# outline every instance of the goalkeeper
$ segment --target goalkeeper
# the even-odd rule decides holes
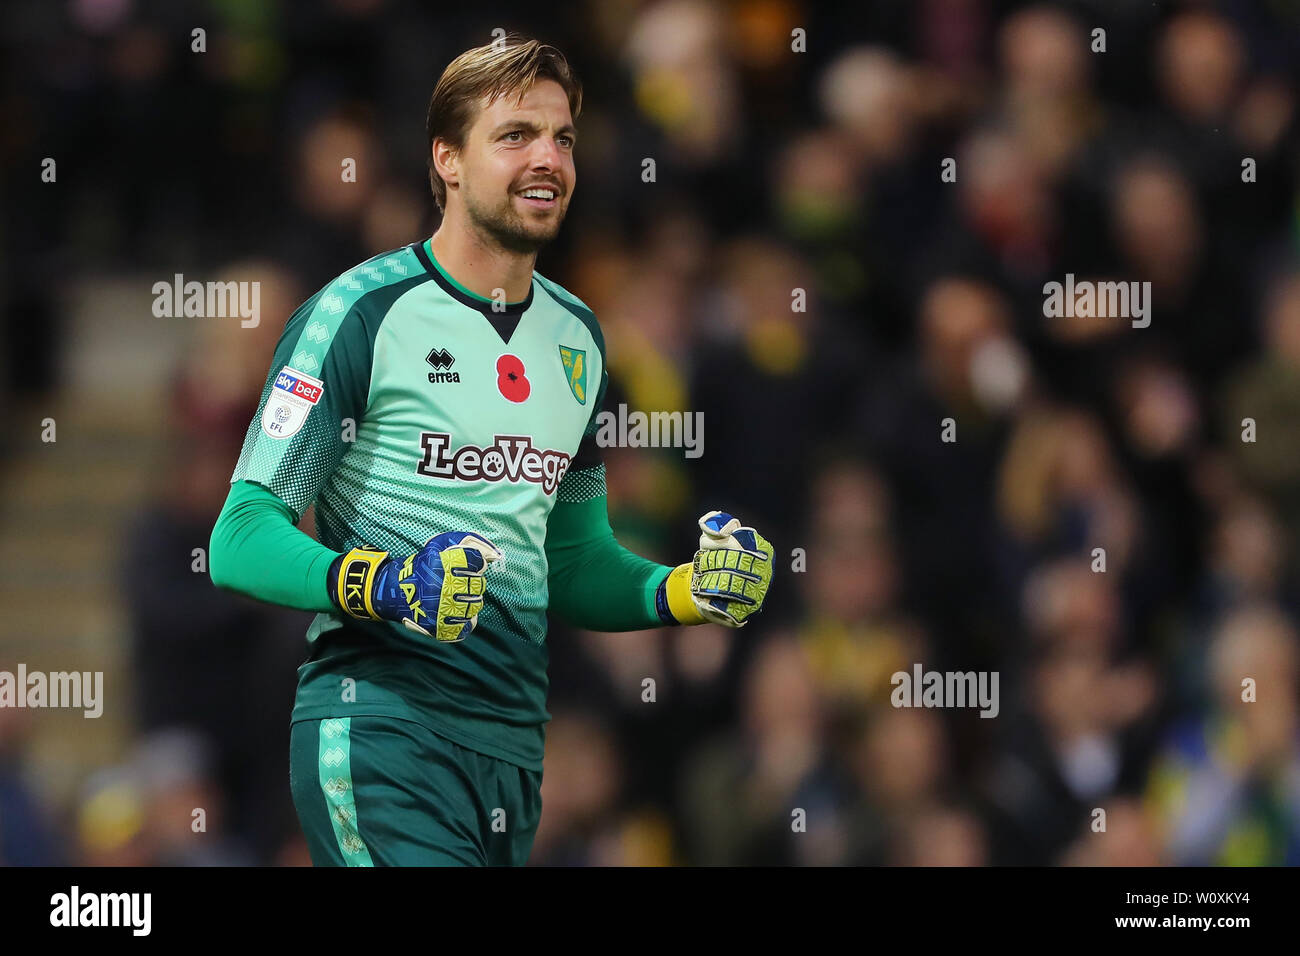
[[[316,865],[523,865],[540,819],[547,674],[546,611],[579,627],[608,632],[711,622],[737,628],[761,608],[772,573],[772,546],[730,514],[711,512],[700,519],[700,548],[692,561],[671,569],[620,547],[607,520],[604,469],[594,435],[608,380],[602,331],[584,303],[533,270],[538,249],[556,237],[575,186],[573,121],[581,110],[581,87],[558,50],[512,36],[504,42],[468,50],[449,65],[434,90],[426,120],[430,182],[443,219],[434,237],[375,257],[327,284],[289,318],[231,480],[232,488],[211,536],[210,573],[217,586],[289,607],[315,611],[291,717],[290,780],[295,806]],[[319,543],[295,526],[313,502]]]

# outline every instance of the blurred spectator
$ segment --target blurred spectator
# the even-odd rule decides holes
[[[380,250],[364,243],[367,224],[373,238],[405,244],[419,224],[418,214],[389,192],[380,192],[386,175],[381,163],[382,154],[367,116],[361,108],[340,108],[310,126],[299,141],[294,159],[292,204],[287,218],[276,224],[281,233],[276,242],[277,253],[297,274],[306,277],[308,286],[314,290],[339,273],[338,262],[354,265]],[[385,210],[396,220],[386,222],[380,217]]]
[[[846,460],[822,469],[812,489],[813,516],[809,524],[808,567],[798,578],[807,612],[797,631],[822,700],[847,717],[865,713],[889,698],[892,674],[926,658],[924,637],[918,626],[899,607],[901,576],[890,526],[890,501],[887,487],[876,473]]]
[[[1139,800],[1129,797],[1110,800],[1102,809],[1106,812],[1104,829],[1093,830],[1092,816],[1084,832],[1069,848],[1060,861],[1063,866],[1119,866],[1152,867],[1162,864],[1160,847],[1156,841],[1152,816]]]
[[[1052,180],[1059,179],[1083,142],[1097,132],[1102,122],[1098,105],[1090,94],[1091,60],[1086,32],[1069,12],[1055,7],[1037,6],[1016,12],[1003,23],[999,38],[999,53],[1005,75],[1002,106],[1008,123],[1035,166]]]
[[[787,635],[769,638],[759,651],[747,676],[741,729],[701,745],[684,773],[682,812],[688,851],[698,865],[779,865],[840,862],[845,847],[835,808],[837,798],[823,735],[823,716],[805,654]]]
[[[1170,862],[1176,865],[1300,865],[1300,726],[1296,712],[1300,656],[1294,624],[1270,605],[1253,605],[1231,615],[1220,628],[1210,652],[1213,684],[1204,711],[1173,726],[1168,744],[1152,771],[1149,794],[1162,820],[1161,838]]]
[[[1027,677],[1024,707],[1007,707],[1011,721],[1005,730],[1001,753],[987,768],[986,787],[996,811],[1002,862],[1022,864],[1038,860],[1055,861],[1095,807],[1102,807],[1114,793],[1132,793],[1141,783],[1147,755],[1140,722],[1152,714],[1158,686],[1149,668],[1139,662],[1112,664],[1096,636],[1082,643],[1087,631],[1079,632],[1072,644],[1063,642],[1071,633],[1063,630],[1052,646],[1041,650]]]
[[[806,264],[776,242],[749,237],[723,247],[715,306],[701,329],[691,387],[694,405],[705,418],[705,454],[694,463],[699,501],[728,501],[728,509],[764,532],[781,556],[803,544],[795,538],[800,502],[809,484],[812,458],[824,448],[846,438],[843,401],[870,374],[865,356],[852,338],[837,333],[814,295]],[[736,468],[740,461],[755,461],[755,467]],[[772,596],[779,602],[785,600],[775,588]]]
[[[77,813],[79,853],[78,865],[101,866],[218,866],[251,865],[257,861],[250,853],[224,836],[222,799],[213,776],[207,746],[199,735],[186,730],[170,730],[143,737],[132,755],[125,762],[98,772],[88,781]]]
[[[173,378],[175,400],[171,408],[172,457],[156,497],[135,519],[128,532],[126,566],[133,570],[123,583],[131,615],[139,726],[144,733],[183,725],[201,733],[212,759],[238,835],[266,860],[295,823],[284,772],[296,668],[306,657],[304,634],[311,615],[262,604],[214,589],[205,571],[207,540],[229,489],[229,476],[268,374],[270,356],[302,289],[279,265],[251,261],[230,267],[230,281],[260,281],[261,322],[245,329],[238,320],[205,319]]]
[[[541,794],[545,810],[529,862],[533,865],[634,866],[669,865],[675,861],[675,849],[670,826],[661,815],[647,808],[621,809],[619,803],[623,788],[622,762],[610,733],[592,713],[561,712],[554,715],[548,729],[546,767]]]
[[[1287,551],[1289,574],[1295,579],[1300,559],[1295,546],[1300,528],[1300,424],[1296,412],[1300,412],[1300,272],[1290,270],[1274,282],[1264,306],[1263,337],[1267,352],[1240,370],[1226,388],[1222,427],[1223,440],[1242,478],[1267,497],[1287,527],[1289,545]]]
[[[57,820],[51,818],[38,791],[26,777],[23,759],[24,739],[31,726],[31,711],[5,707],[0,709],[0,866],[54,866],[67,864],[56,830]]]
[[[942,866],[955,867],[988,865],[989,852],[982,822],[976,815],[959,807],[940,805],[921,808],[900,826],[888,863],[896,865],[929,867]]]
[[[860,419],[867,449],[889,482],[908,606],[918,609],[939,651],[956,644],[985,656],[993,650],[986,644],[1006,629],[1006,597],[1017,582],[1000,580],[997,565],[990,557],[1005,552],[1005,534],[990,511],[999,459],[1005,446],[1009,416],[1021,402],[1029,381],[1025,357],[1009,333],[1006,301],[989,285],[964,278],[950,277],[932,283],[920,305],[917,354],[902,365],[885,367],[860,394]]]
[[[851,855],[847,862],[859,864],[974,865],[984,856],[983,824],[976,818],[951,808],[944,809],[945,793],[953,784],[951,755],[942,717],[934,711],[923,709],[897,709],[880,706],[851,739],[847,762],[858,797],[850,811]],[[932,863],[935,847],[919,831],[925,826],[942,827],[955,843],[947,848],[949,864]]]

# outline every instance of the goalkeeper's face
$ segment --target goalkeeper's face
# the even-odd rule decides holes
[[[471,225],[506,249],[523,253],[534,253],[557,236],[576,182],[573,152],[576,138],[567,98],[560,84],[547,80],[538,83],[517,103],[513,95],[502,96],[480,112],[468,136],[459,165],[460,194]],[[523,195],[526,190],[552,189],[552,196]]]

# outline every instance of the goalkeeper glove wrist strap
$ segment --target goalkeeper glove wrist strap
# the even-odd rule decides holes
[[[341,555],[332,562],[328,577],[330,595],[336,605],[347,615],[360,620],[383,620],[374,608],[373,598],[376,584],[385,565],[389,560],[387,552],[361,546]]]
[[[675,567],[659,586],[656,595],[656,608],[662,621],[667,624],[697,625],[707,622],[696,607],[690,588],[694,564],[688,563]]]
[[[658,586],[655,593],[655,609],[660,621],[666,625],[675,625],[679,623],[671,613],[668,606],[666,588],[668,577],[667,575]]]

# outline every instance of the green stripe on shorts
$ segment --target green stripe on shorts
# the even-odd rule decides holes
[[[347,866],[373,866],[369,851],[357,828],[357,817],[351,769],[350,740],[350,718],[321,719],[319,727],[319,779],[328,807],[331,822],[340,851]]]

